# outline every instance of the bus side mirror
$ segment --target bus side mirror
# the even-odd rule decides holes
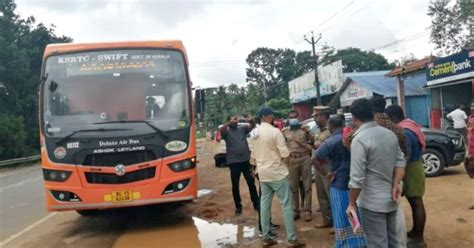
[[[195,92],[195,103],[196,117],[199,118],[204,118],[205,104],[205,94],[204,90],[200,89],[196,89]]]

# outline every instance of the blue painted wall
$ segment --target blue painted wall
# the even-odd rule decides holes
[[[430,103],[429,95],[425,95],[423,96],[407,96],[405,100],[406,100],[406,114],[405,112],[406,117],[411,119],[415,121],[422,126],[427,127],[429,127],[429,101]],[[398,102],[397,98],[391,98],[393,103],[393,104],[398,105],[397,102]]]

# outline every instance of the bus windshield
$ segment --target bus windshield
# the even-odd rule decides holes
[[[44,73],[45,77],[43,100],[43,124],[47,134],[53,134],[57,136],[63,136],[77,129],[92,128],[96,123],[107,122],[112,123],[122,121],[146,121],[164,131],[186,128],[190,122],[190,110],[188,86],[183,55],[179,52],[172,50],[150,49],[124,49],[78,53],[63,55],[52,56],[47,59]]]

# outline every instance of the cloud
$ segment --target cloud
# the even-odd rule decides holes
[[[350,47],[358,47],[365,50],[371,49],[390,42],[396,39],[396,37],[392,31],[382,22],[374,16],[369,16],[363,19],[356,16],[348,20],[346,25],[342,25],[336,32],[330,33],[328,35],[329,44],[332,44],[339,48]]]
[[[333,45],[340,49],[350,46],[366,49],[374,48],[423,31],[431,23],[426,14],[428,2],[424,0],[402,0],[395,2],[387,0],[358,0],[342,11],[351,1],[322,1],[304,0],[298,1],[270,0],[198,0],[194,1],[190,0],[80,0],[71,1],[57,0],[17,0],[18,12],[23,16],[34,15],[38,21],[48,24],[54,23],[57,27],[57,34],[71,36],[75,42],[86,42],[128,40],[182,39],[189,54],[191,76],[196,85],[207,86],[234,83],[240,84],[245,83],[245,60],[248,54],[257,47],[290,48],[299,51],[312,49],[304,40],[302,36],[312,30],[322,33],[321,44]],[[429,54],[428,35],[402,43],[379,51],[392,60],[413,52],[418,57]]]
[[[61,15],[65,15],[73,13],[78,13],[82,12],[85,13],[99,9],[105,8],[108,4],[108,1],[96,0],[66,1],[62,0],[15,0],[16,4],[20,11],[25,9],[30,10],[39,10],[44,11],[46,10],[50,13]]]

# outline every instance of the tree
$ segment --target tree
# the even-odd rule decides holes
[[[386,70],[394,68],[394,65],[389,63],[386,58],[382,55],[371,51],[363,51],[358,48],[349,47],[349,48],[342,49],[338,50],[333,54],[328,55],[325,59],[326,64],[334,62],[338,60],[342,60],[343,68],[343,72],[354,72],[367,71]]]
[[[470,19],[474,13],[474,4],[467,0],[458,0],[453,5],[451,0],[440,0],[438,1],[432,1],[428,7],[428,16],[432,17],[431,24],[431,37],[430,35],[431,42],[435,44],[436,48],[440,55],[448,55],[460,51],[460,48],[474,45],[474,38],[470,29]]]
[[[227,88],[227,98],[229,105],[225,106],[228,108],[228,112],[233,113],[239,113],[239,114],[243,111],[243,107],[241,103],[240,94],[240,89],[238,86],[238,85],[231,83]]]
[[[244,87],[240,87],[235,84],[231,84],[228,86],[222,86],[205,89],[206,100],[205,103],[205,115],[204,120],[206,128],[213,130],[223,123],[227,121],[228,115],[241,115],[250,114],[254,115],[264,104],[263,94],[263,90],[253,83],[249,83]],[[288,108],[288,104],[284,103],[283,107]]]
[[[409,63],[417,60],[416,56],[412,53],[409,54],[393,61],[393,64],[397,66],[400,66],[405,65]]]
[[[311,70],[311,56],[309,52],[303,52],[297,53],[290,49],[275,49],[262,47],[256,49],[249,54],[246,61],[248,65],[247,70],[247,83],[255,83],[259,88],[266,89],[267,99],[270,99],[276,97],[288,97],[288,91],[287,82]]]
[[[317,52],[319,59],[318,64],[323,66],[329,64],[333,62],[331,58],[335,54],[336,50],[335,47],[324,44]]]
[[[267,104],[268,106],[280,116],[285,116],[289,111],[292,107],[290,102],[288,98],[280,97],[278,98],[274,98],[269,100]]]
[[[42,56],[43,51],[46,45],[52,43],[57,43],[72,42],[70,38],[63,36],[60,37],[54,34],[54,26],[48,27],[41,23],[36,24],[36,20],[32,17],[25,19],[21,19],[15,12],[16,6],[13,0],[5,0],[0,2],[0,11],[4,14],[0,18],[0,96],[0,113],[23,118],[14,120],[16,123],[23,122],[19,127],[23,127],[27,132],[26,145],[31,148],[39,150],[39,140],[37,116],[38,116],[37,105],[37,92],[41,68]],[[18,156],[24,155],[25,150],[19,153],[8,153]],[[4,118],[0,121],[11,121],[12,118]],[[0,123],[7,127],[12,127],[4,123]],[[0,133],[0,136],[5,136],[5,133]],[[1,132],[8,132],[5,128]],[[0,156],[0,159],[8,158]]]
[[[246,105],[246,112],[255,113],[259,110],[264,103],[263,88],[259,88],[256,84],[250,83],[248,83],[246,87],[245,103]]]

